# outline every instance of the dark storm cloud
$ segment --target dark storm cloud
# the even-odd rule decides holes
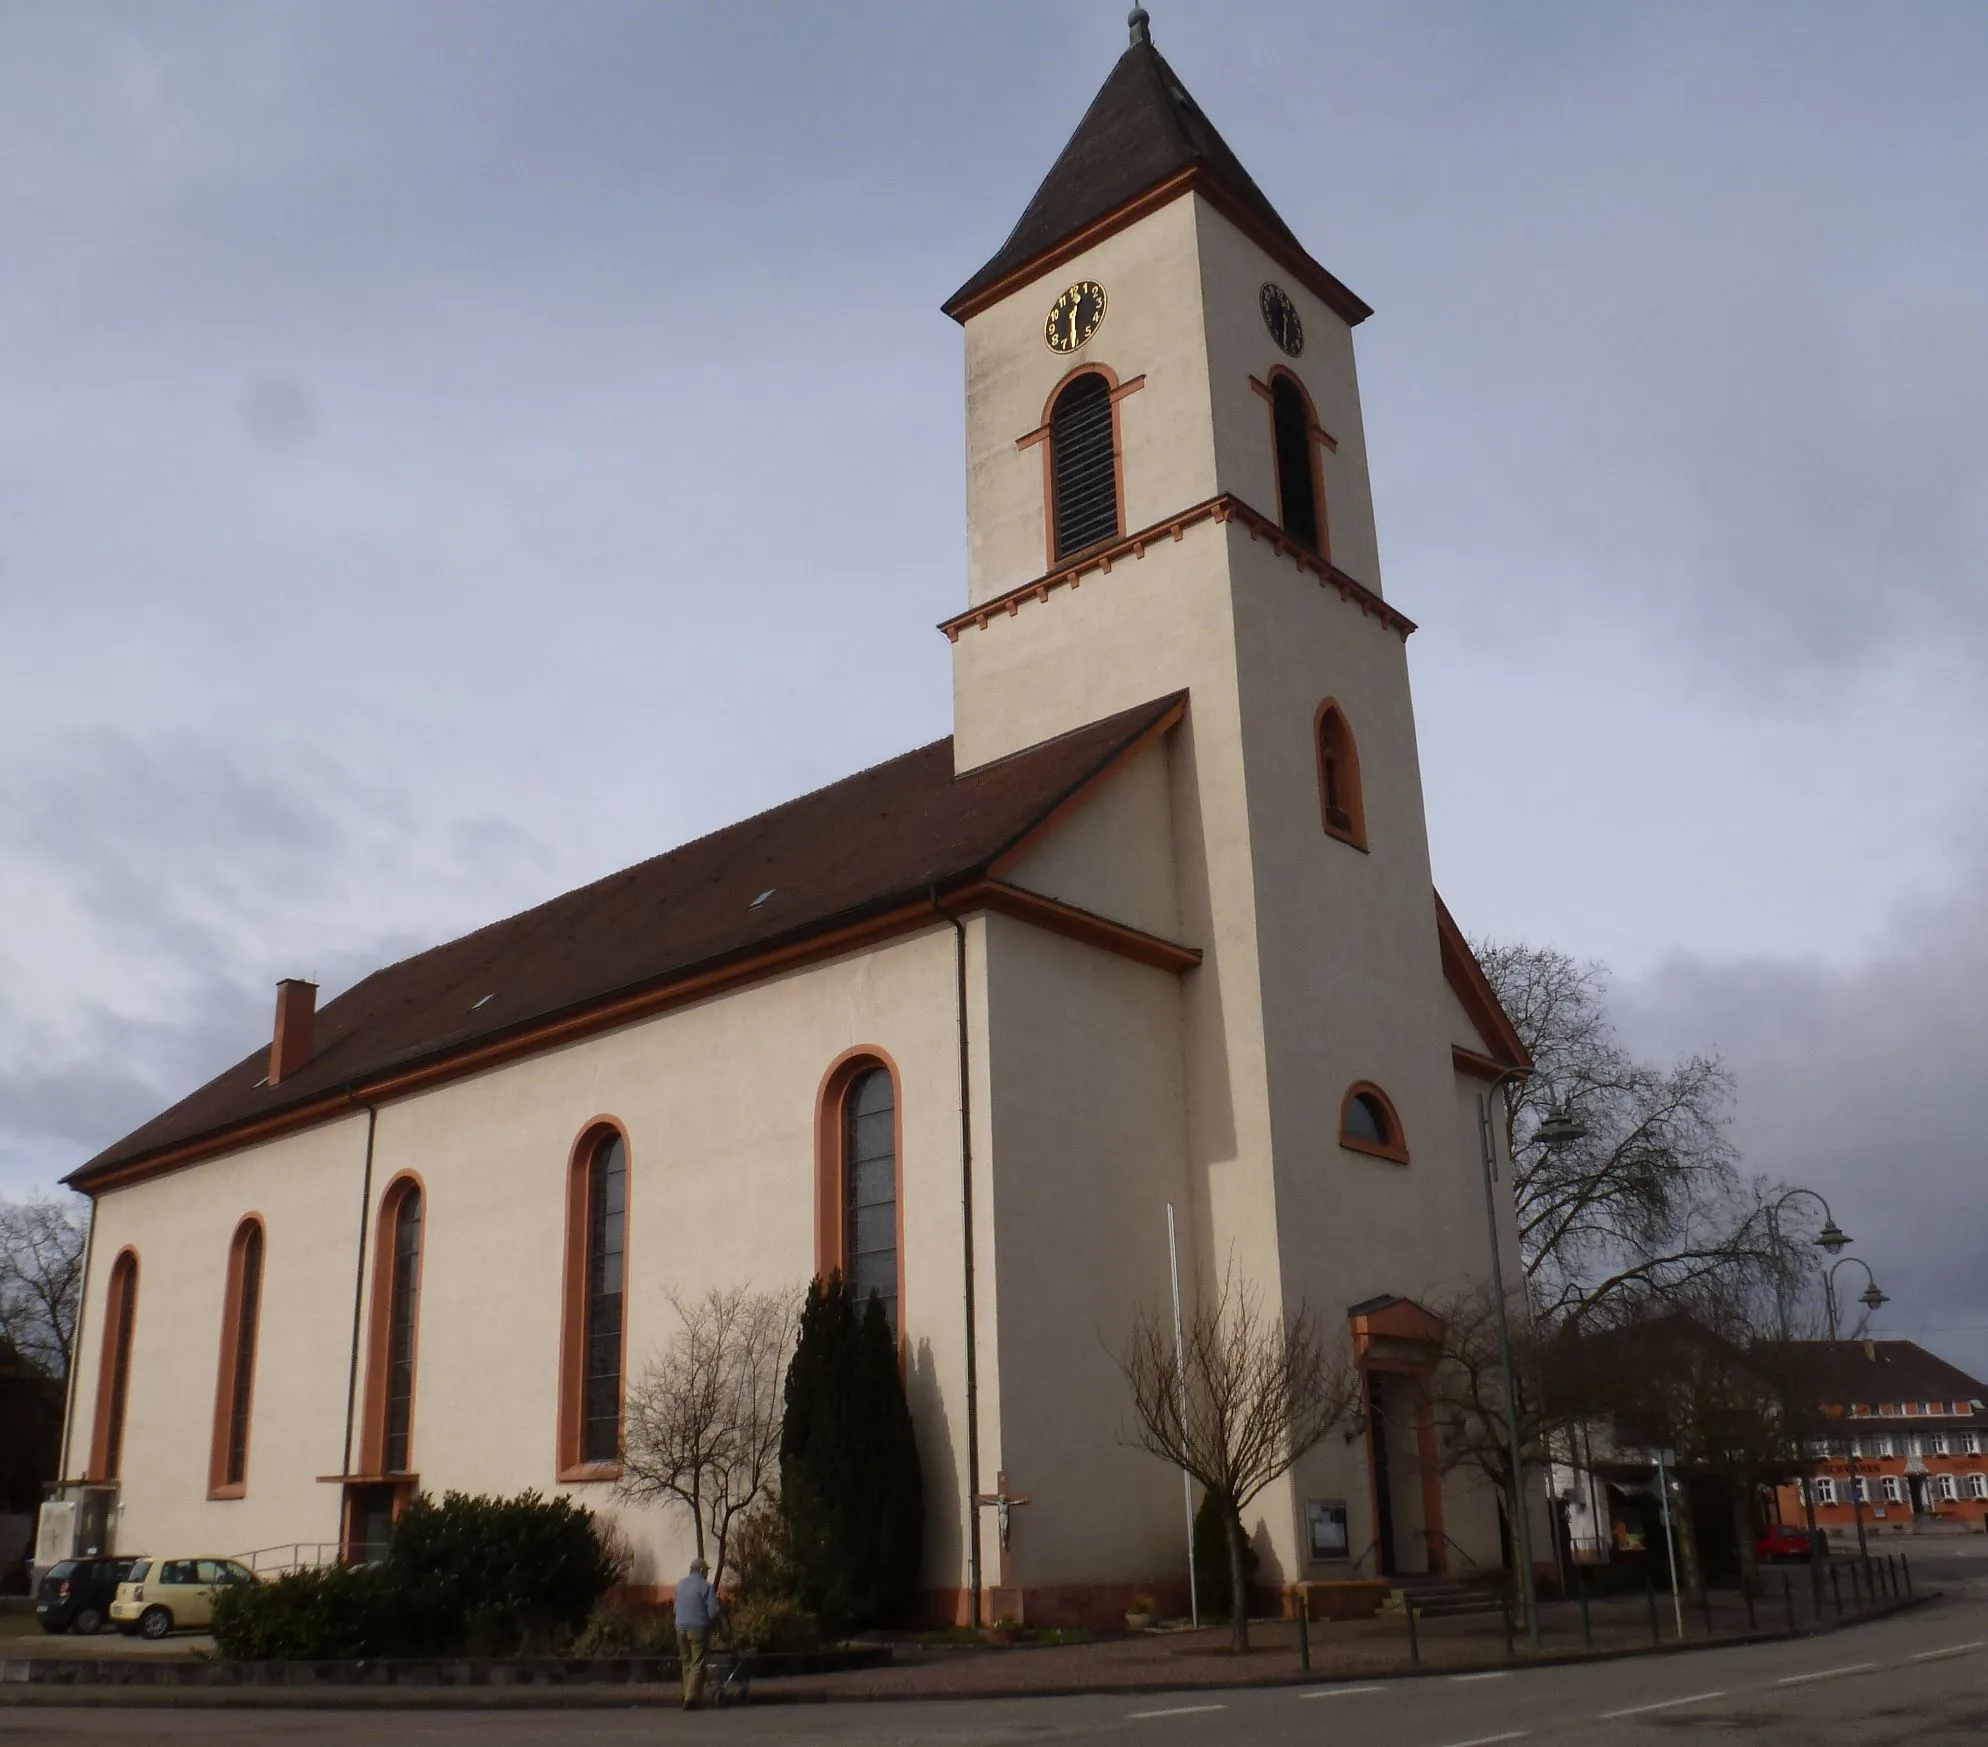
[[[0,1187],[49,1182],[266,1040],[272,1020],[271,984],[282,974],[310,975],[329,997],[369,970],[431,943],[377,894],[395,876],[425,885],[429,912],[483,920],[485,910],[547,864],[545,846],[513,824],[488,815],[422,826],[400,789],[355,781],[335,763],[305,749],[269,747],[252,756],[180,734],[150,745],[104,730],[57,739],[0,767],[0,883],[13,918],[33,916],[35,927],[10,926],[0,950]]]
[[[1884,948],[1854,968],[1784,962],[1708,962],[1681,955],[1618,992],[1627,1033],[1652,1051],[1715,1049],[1727,1059],[1738,1079],[1737,1133],[1752,1168],[1820,1190],[1893,1301],[1873,1322],[1877,1331],[1910,1334],[1988,1379],[1988,1104],[1983,1097],[1988,1031],[1988,866],[1961,895],[1901,917]],[[1864,1289],[1864,1275],[1852,1265],[1836,1276],[1851,1298]]]

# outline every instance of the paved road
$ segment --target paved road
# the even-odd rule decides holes
[[[1977,1747],[1988,1738],[1988,1545],[1914,1563],[1953,1592],[1937,1605],[1825,1638],[1620,1662],[1473,1675],[1238,1692],[982,1702],[771,1707],[689,1716],[669,1711],[349,1713],[283,1711],[33,1709],[0,1712],[0,1740],[31,1737],[54,1743],[309,1741],[443,1747],[531,1747],[541,1743],[832,1743],[967,1747],[1022,1742],[1093,1742],[1120,1747],[1254,1747],[1356,1741],[1368,1747],[1660,1747],[1686,1739],[1758,1743],[1760,1747]]]

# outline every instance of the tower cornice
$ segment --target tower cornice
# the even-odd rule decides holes
[[[966,630],[985,630],[999,618],[1015,616],[1024,604],[1047,602],[1052,591],[1078,588],[1091,573],[1109,574],[1120,561],[1144,559],[1148,547],[1183,539],[1188,530],[1202,523],[1241,522],[1253,540],[1267,540],[1276,551],[1368,615],[1376,617],[1405,640],[1417,625],[1367,586],[1292,539],[1277,522],[1233,495],[1224,492],[1134,532],[1097,546],[1027,582],[977,604],[937,625],[954,644]]]

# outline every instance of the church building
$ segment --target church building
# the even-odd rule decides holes
[[[1370,1411],[1257,1498],[1247,1514],[1264,1584],[1497,1567],[1503,1558],[1496,1501],[1439,1450],[1428,1403],[1433,1303],[1491,1277],[1478,1100],[1524,1051],[1432,882],[1402,612],[1383,591],[1353,341],[1370,308],[1298,241],[1157,49],[1136,9],[1130,43],[1007,239],[943,306],[965,335],[966,600],[938,629],[954,669],[953,735],[370,975],[320,1008],[309,983],[278,986],[273,1040],[73,1173],[94,1212],[62,1467],[79,1543],[232,1555],[371,1544],[415,1492],[564,1492],[620,1520],[637,1553],[632,1583],[665,1590],[690,1557],[688,1521],[617,1494],[624,1396],[678,1326],[668,1295],[793,1286],[838,1268],[892,1316],[923,1459],[927,1609],[937,1619],[1105,1620],[1141,1592],[1184,1607],[1187,1558],[1180,1476],[1130,1444],[1130,1400],[1115,1358],[1141,1309],[1171,1317],[1170,1217],[1189,1309],[1233,1278],[1274,1314],[1306,1305],[1343,1326],[1367,1378]],[[1502,1205],[1505,1277],[1516,1278],[1516,1234]]]

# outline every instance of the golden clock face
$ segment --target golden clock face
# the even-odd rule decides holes
[[[1288,356],[1297,357],[1302,353],[1304,341],[1300,317],[1288,293],[1275,283],[1264,283],[1260,295],[1260,305],[1265,322],[1274,340]]]
[[[1106,292],[1097,282],[1086,280],[1075,283],[1060,294],[1051,308],[1045,322],[1044,337],[1049,348],[1056,353],[1073,353],[1091,338],[1103,320],[1106,312]]]

